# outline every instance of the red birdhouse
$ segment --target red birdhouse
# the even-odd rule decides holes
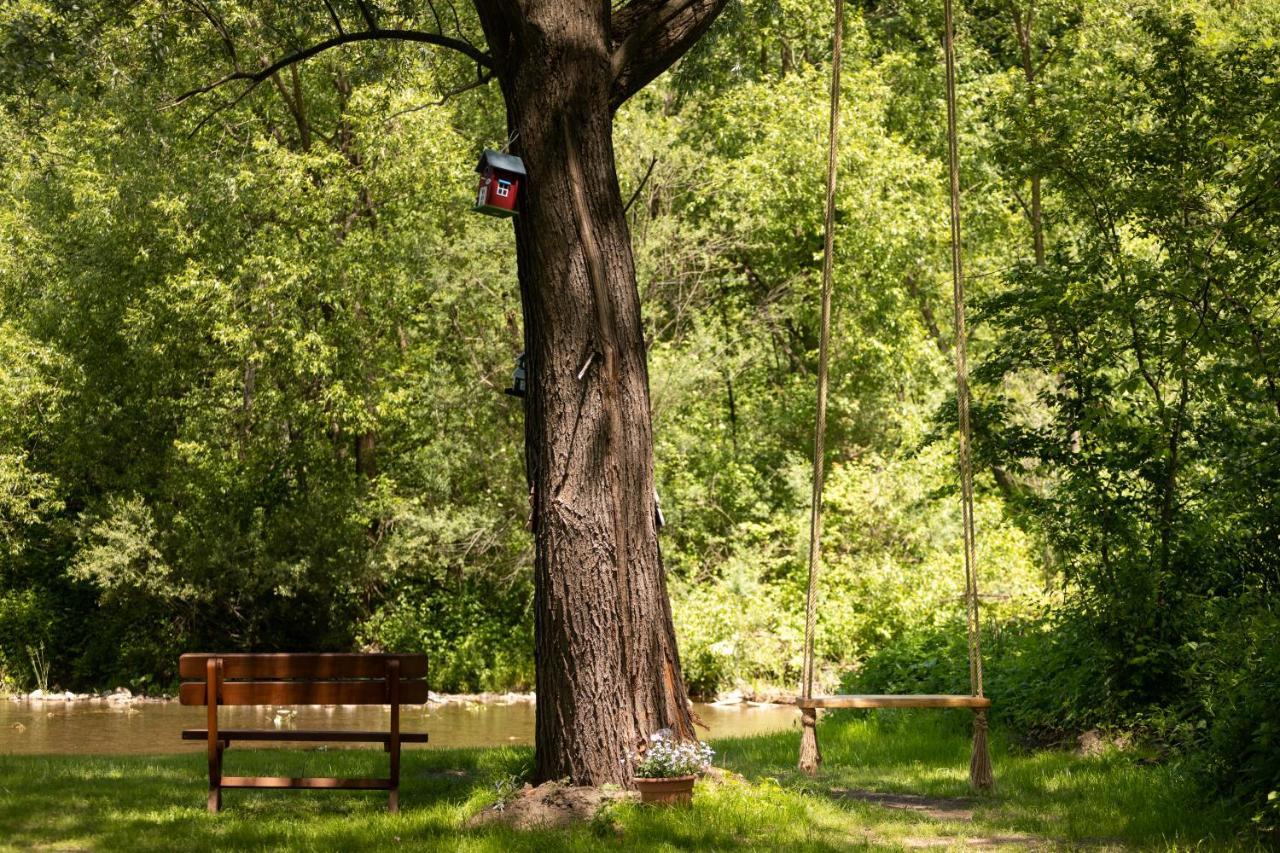
[[[520,158],[514,155],[485,149],[475,170],[481,175],[474,210],[484,214],[499,217],[510,217],[515,215],[518,196],[522,184],[526,178],[526,171]]]

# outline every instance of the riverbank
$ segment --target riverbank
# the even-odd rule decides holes
[[[1258,841],[1233,829],[1231,813],[1200,796],[1191,773],[1177,764],[1147,765],[1117,749],[1090,756],[1061,752],[1019,753],[997,737],[992,744],[999,787],[992,796],[973,797],[965,784],[969,745],[962,718],[921,712],[825,719],[819,726],[826,764],[817,780],[795,772],[797,736],[792,732],[715,741],[719,780],[700,780],[691,810],[646,809],[623,797],[590,820],[559,828],[517,829],[476,819],[504,801],[519,797],[533,756],[527,747],[409,752],[404,756],[401,815],[387,815],[381,795],[339,792],[227,792],[222,815],[205,813],[205,767],[199,754],[152,756],[0,756],[0,849],[189,850],[252,849],[433,849],[480,851],[636,849],[880,850],[925,848],[1110,849],[1189,847],[1238,850],[1259,847]],[[279,752],[232,749],[227,755],[228,770],[237,773],[358,775],[381,771],[385,759],[376,752],[332,751]]]

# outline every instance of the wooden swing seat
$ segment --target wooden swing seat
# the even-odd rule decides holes
[[[968,695],[922,694],[914,695],[897,695],[849,694],[807,697],[797,697],[796,704],[800,709],[809,709],[862,708],[866,709],[889,708],[966,708],[983,710],[991,707],[990,698]]]

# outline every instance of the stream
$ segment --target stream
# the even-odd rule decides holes
[[[183,728],[203,728],[207,719],[205,707],[183,706],[174,701],[121,703],[101,701],[17,701],[0,698],[0,754],[157,754],[205,750],[203,741],[182,741],[180,737]],[[405,745],[405,749],[428,748],[485,747],[533,743],[534,702],[526,700],[513,701],[436,702],[423,706],[402,706],[401,730],[430,732],[429,745]],[[297,706],[282,715],[269,706],[228,706],[219,711],[219,725],[228,728],[269,728],[386,730],[389,726],[389,709],[384,706]],[[694,715],[710,728],[698,730],[703,739],[762,734],[798,726],[794,707],[745,703],[725,706],[695,703]],[[297,748],[299,744],[253,744]]]

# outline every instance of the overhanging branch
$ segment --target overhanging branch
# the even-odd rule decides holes
[[[183,93],[174,100],[173,105],[180,104],[189,99],[212,91],[224,85],[238,81],[248,82],[245,94],[280,71],[330,49],[353,43],[374,40],[398,40],[431,44],[459,52],[484,68],[492,68],[492,60],[488,55],[468,42],[437,33],[413,30],[380,28],[364,31],[339,34],[281,58],[255,71],[236,70],[210,83]]]

